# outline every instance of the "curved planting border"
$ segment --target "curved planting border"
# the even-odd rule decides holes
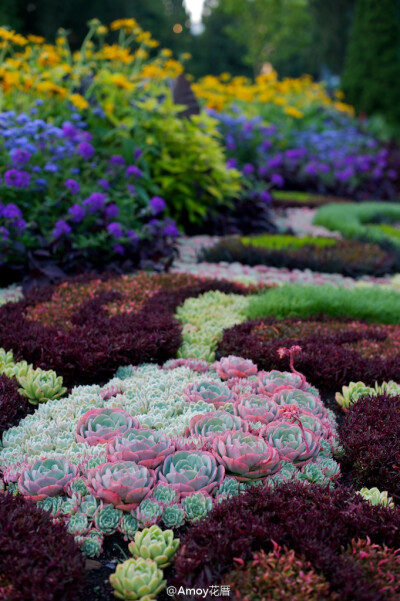
[[[400,260],[397,253],[385,251],[377,245],[347,240],[342,240],[335,244],[323,247],[311,245],[295,249],[270,249],[259,246],[247,244],[237,238],[227,238],[222,240],[213,247],[204,250],[199,256],[199,260],[213,263],[220,262],[232,263],[237,262],[251,266],[262,265],[292,269],[307,269],[327,273],[339,273],[345,276],[356,277],[368,275],[377,276],[383,276],[389,273],[394,273],[399,270]]]
[[[70,329],[63,329],[61,325],[45,326],[27,318],[28,310],[38,304],[50,301],[57,288],[49,287],[31,292],[21,301],[0,307],[0,347],[13,351],[17,360],[25,360],[42,369],[52,369],[62,376],[67,386],[105,381],[110,378],[119,366],[147,362],[162,363],[175,356],[182,343],[181,327],[174,318],[175,309],[187,299],[211,290],[218,290],[228,293],[245,294],[249,292],[242,285],[214,280],[202,280],[191,276],[174,275],[162,277],[171,283],[182,281],[184,285],[177,289],[156,291],[137,311],[110,315],[105,306],[122,298],[118,293],[110,291],[100,293],[81,304],[70,318]],[[98,280],[110,279],[109,275]]]
[[[373,385],[375,381],[392,380],[400,381],[400,351],[396,350],[400,336],[400,326],[373,325],[348,319],[332,319],[325,317],[298,320],[294,318],[282,320],[271,318],[248,321],[225,331],[218,349],[218,356],[233,354],[253,360],[260,369],[287,369],[288,359],[279,357],[278,348],[296,345],[301,346],[302,352],[296,356],[296,366],[307,378],[310,382],[321,390],[335,392],[339,387],[352,381],[362,380],[369,385]],[[350,344],[363,346],[369,344],[371,356],[366,358],[355,348],[350,348]],[[303,328],[308,324],[312,325],[311,332],[302,335],[294,329],[301,323]],[[392,336],[387,359],[381,356],[390,336]],[[335,331],[332,325],[343,323],[343,331]],[[268,331],[268,337],[256,334],[264,330]],[[312,331],[317,328],[316,321],[320,326],[320,331]],[[329,333],[329,325],[333,329]]]

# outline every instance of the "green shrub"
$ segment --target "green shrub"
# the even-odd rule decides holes
[[[333,246],[338,242],[334,239],[330,238],[306,236],[302,237],[298,237],[293,235],[276,235],[262,234],[262,235],[247,237],[242,237],[241,240],[243,244],[257,247],[266,248],[272,250],[301,248],[310,245],[322,248],[329,246]]]
[[[313,223],[316,225],[321,225],[332,231],[339,231],[344,237],[353,239],[364,240],[384,245],[390,244],[397,249],[400,249],[400,232],[390,226],[373,223],[375,221],[382,219],[393,223],[400,222],[400,206],[392,203],[384,202],[366,202],[362,203],[350,203],[346,204],[345,208],[340,204],[331,204],[321,207],[316,214]]]
[[[260,294],[250,299],[248,311],[249,318],[254,319],[269,316],[273,316],[279,319],[290,317],[304,318],[321,314],[333,317],[348,317],[371,322],[390,324],[400,324],[400,293],[393,291],[384,290],[377,288],[358,288],[348,289],[326,285],[312,286],[285,285]]]

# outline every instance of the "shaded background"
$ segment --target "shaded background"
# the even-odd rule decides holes
[[[264,63],[271,63],[281,77],[296,77],[306,72],[318,79],[323,79],[331,86],[341,84],[349,101],[362,114],[381,114],[392,124],[400,124],[400,0],[291,0],[204,0],[202,27],[192,25],[184,0],[40,0],[2,0],[0,8],[0,24],[7,24],[22,33],[36,33],[52,41],[59,26],[68,29],[71,46],[77,49],[84,38],[87,21],[95,16],[106,24],[116,18],[135,17],[144,29],[150,30],[163,47],[171,48],[175,53],[190,52],[193,56],[186,69],[196,77],[227,72],[236,75],[257,76]]]

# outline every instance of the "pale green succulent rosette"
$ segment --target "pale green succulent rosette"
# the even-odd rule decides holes
[[[129,550],[134,558],[153,559],[161,570],[170,565],[180,543],[179,539],[175,539],[172,530],[162,530],[158,525],[154,525],[135,534],[134,541],[129,544]]]
[[[144,559],[140,557],[137,559],[129,559],[118,565],[114,574],[110,575],[110,582],[114,590],[115,597],[124,601],[153,601],[164,588],[167,580],[163,580],[163,572],[158,567],[156,562],[151,559]]]
[[[394,502],[392,497],[388,497],[388,491],[384,491],[380,492],[378,488],[374,487],[370,489],[364,487],[357,493],[360,495],[367,501],[374,505],[381,505],[389,507],[394,508]]]
[[[349,386],[342,386],[342,393],[336,393],[335,398],[336,402],[342,407],[344,411],[348,410],[352,404],[356,403],[362,396],[376,396],[377,392],[376,390],[367,386],[362,382],[350,382]]]
[[[16,376],[20,386],[19,390],[20,394],[28,398],[29,402],[35,405],[46,402],[50,400],[58,399],[64,395],[68,388],[63,387],[63,381],[62,377],[57,375],[53,370],[45,371],[38,369],[34,370],[31,366],[24,375],[20,373]]]

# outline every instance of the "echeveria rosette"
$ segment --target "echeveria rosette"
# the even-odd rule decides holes
[[[270,424],[262,430],[263,437],[278,451],[279,455],[282,460],[290,461],[298,467],[299,467],[315,459],[319,453],[320,447],[319,438],[310,430],[306,428],[301,428],[299,425],[282,421]]]
[[[128,430],[133,428],[140,429],[140,424],[136,419],[124,410],[119,408],[107,408],[103,409],[91,409],[83,414],[78,421],[77,425],[76,434],[77,441],[91,445],[104,444],[118,436],[123,434]]]
[[[258,421],[267,424],[279,418],[279,405],[272,399],[266,395],[258,394],[246,394],[240,396],[238,401],[234,407],[236,413],[245,420]]]
[[[179,493],[181,498],[185,497],[196,492],[205,492],[210,493],[221,484],[225,474],[225,468],[221,465],[217,465],[215,458],[212,453],[201,451],[179,451],[167,457],[163,465],[157,471],[158,481],[163,484],[169,484]]]
[[[275,393],[281,390],[292,389],[297,388],[295,389],[307,390],[308,385],[300,375],[290,372],[282,372],[275,370],[273,370],[268,372],[262,371],[257,374],[257,392],[264,393]]]
[[[227,380],[231,378],[247,378],[251,376],[255,376],[257,373],[257,366],[250,360],[239,357],[238,356],[230,355],[230,356],[221,358],[221,360],[214,363],[213,366],[220,378],[224,380]]]
[[[380,505],[387,506],[393,508],[394,506],[393,498],[388,496],[388,491],[380,491],[377,487],[369,488],[364,487],[357,493],[361,496],[367,501],[373,505]]]
[[[18,486],[21,493],[25,496],[35,501],[39,501],[49,497],[53,497],[63,492],[66,486],[77,474],[77,468],[66,460],[62,458],[56,459],[45,459],[36,461],[33,465],[25,468],[18,479]]]
[[[20,372],[17,377],[18,382],[20,386],[19,391],[20,394],[28,398],[30,403],[36,405],[39,403],[43,403],[53,399],[58,399],[64,395],[67,390],[67,388],[63,386],[63,378],[59,376],[52,370],[45,371],[40,369],[34,369],[31,367],[25,372]]]
[[[321,419],[326,418],[328,414],[326,408],[318,397],[302,390],[293,389],[291,390],[281,390],[280,392],[276,392],[273,396],[273,400],[280,406],[289,405],[295,405],[301,409],[303,409],[312,413]]]
[[[204,438],[204,439],[211,438],[226,431],[236,431],[240,430],[246,432],[248,429],[248,425],[241,417],[233,415],[226,411],[219,410],[218,411],[202,415],[202,414],[194,416],[190,421],[187,434],[191,436],[198,436]]]
[[[165,508],[162,517],[162,521],[164,525],[168,528],[178,528],[184,524],[185,520],[185,512],[181,504],[175,503],[170,505]]]
[[[114,595],[119,599],[126,601],[153,601],[164,588],[167,580],[163,580],[163,572],[158,567],[156,562],[151,559],[144,559],[140,557],[136,559],[129,559],[118,565],[114,574],[111,575],[109,580],[114,590]]]
[[[341,406],[344,411],[348,411],[351,405],[357,402],[361,397],[366,396],[376,396],[377,392],[376,390],[370,387],[366,386],[363,382],[359,381],[360,382],[350,382],[348,386],[342,386],[342,393],[337,392],[335,396],[336,402]]]
[[[236,401],[236,397],[224,383],[211,380],[205,380],[191,384],[187,387],[184,394],[187,401],[195,403],[201,401],[206,402],[213,405],[217,408],[221,407],[227,403]]]
[[[146,499],[141,502],[139,506],[135,512],[135,516],[139,524],[142,528],[150,527],[158,523],[161,519],[163,511],[163,505],[154,500],[150,499]]]
[[[134,558],[151,559],[155,561],[160,569],[164,569],[170,565],[175,554],[179,546],[179,539],[174,538],[173,530],[162,530],[158,525],[154,525],[135,534],[134,541],[129,544],[129,550]]]
[[[188,496],[182,499],[182,505],[184,509],[185,513],[186,519],[192,522],[196,522],[205,517],[212,508],[213,504],[212,498],[208,495],[200,492]]]
[[[278,452],[260,436],[239,432],[228,432],[223,435],[213,440],[213,453],[219,463],[224,466],[227,473],[241,482],[246,482],[261,479],[273,474],[280,469],[280,462]]]
[[[162,432],[144,428],[142,429],[131,429],[121,436],[117,436],[114,440],[108,443],[106,448],[108,460],[112,462],[119,461],[133,461],[150,469],[154,469],[160,465],[168,455],[175,451],[175,447],[172,441]]]
[[[113,463],[109,462],[89,470],[87,478],[87,485],[92,495],[106,503],[114,505],[114,507],[123,511],[130,511],[138,507],[141,502],[150,495],[155,482],[155,476],[154,471],[148,469],[144,466],[140,466],[134,462],[126,461],[122,461]]]

